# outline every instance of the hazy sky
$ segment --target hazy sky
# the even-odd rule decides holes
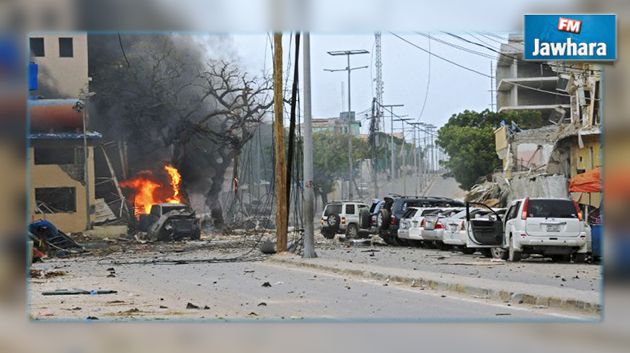
[[[426,92],[428,75],[431,75],[427,102],[421,121],[440,126],[444,124],[452,114],[468,109],[481,110],[488,108],[490,103],[490,79],[451,64],[432,56],[429,71],[429,55],[388,33],[382,33],[382,54],[385,104],[405,104],[403,108],[396,108],[395,112],[415,119],[419,117]],[[346,92],[347,72],[325,72],[324,68],[340,69],[346,67],[346,56],[334,57],[326,53],[332,50],[357,49],[369,50],[370,54],[356,55],[351,58],[351,66],[370,66],[366,69],[352,71],[352,111],[369,113],[375,85],[374,46],[374,34],[361,35],[311,35],[312,103],[314,117],[327,117],[338,116],[339,112],[346,109],[347,95],[342,109],[342,83]],[[244,64],[250,72],[261,72],[264,66],[269,73],[272,67],[271,52],[267,35],[233,35],[234,44]],[[432,40],[431,51],[458,63],[490,75],[491,59],[463,51]],[[431,33],[437,38],[472,49],[493,53],[441,33]],[[413,33],[409,34],[395,33],[424,48],[429,48],[428,38]],[[289,35],[284,34],[284,65],[286,71],[289,47]],[[497,48],[499,44],[486,38],[481,39]],[[367,132],[369,124],[363,123],[362,132]],[[293,63],[294,48],[290,48]],[[365,118],[363,113],[356,118]],[[399,130],[399,121],[394,128]]]

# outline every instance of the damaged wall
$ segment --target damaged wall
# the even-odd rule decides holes
[[[567,178],[562,175],[542,175],[530,176],[524,175],[522,176],[514,176],[510,182],[509,190],[510,190],[507,200],[508,203],[516,199],[527,197],[568,198],[568,191]]]
[[[53,223],[60,229],[68,233],[84,231],[87,227],[86,222],[86,215],[87,209],[85,201],[85,185],[82,180],[84,175],[79,178],[75,178],[65,171],[68,167],[67,165],[51,164],[35,164],[34,151],[41,143],[33,141],[28,153],[31,182],[30,183],[30,212],[31,220],[46,219]],[[50,214],[41,214],[36,212],[36,190],[43,188],[74,188],[74,194],[76,209],[74,212],[62,212]],[[95,202],[93,146],[88,146],[88,164],[90,207],[94,207]],[[61,146],[75,145],[81,142],[67,141],[54,143]],[[92,214],[91,221],[94,221]],[[81,158],[81,166],[83,161]]]

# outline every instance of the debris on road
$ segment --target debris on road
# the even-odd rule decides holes
[[[117,294],[117,291],[113,290],[90,290],[78,289],[74,288],[72,289],[59,289],[52,291],[45,291],[41,293],[45,296],[66,295],[96,295],[113,294]]]
[[[30,224],[28,229],[29,235],[33,241],[35,249],[36,249],[50,256],[57,256],[61,257],[84,252],[86,251],[85,249],[66,234],[60,230],[52,223],[46,220],[39,220]]]
[[[34,269],[30,269],[30,277],[33,278],[42,279],[46,279],[65,275],[68,274],[64,271],[56,270],[58,271],[46,271]]]
[[[262,287],[271,287],[272,285],[268,282],[264,282],[262,285]]]
[[[186,309],[200,309],[200,307],[196,305],[189,302],[188,302],[186,306]]]

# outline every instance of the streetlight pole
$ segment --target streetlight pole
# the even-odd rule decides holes
[[[403,107],[405,104],[390,104],[386,105],[382,105],[383,108],[388,108],[390,115],[390,178],[394,178],[395,164],[395,153],[394,142],[393,131],[394,133],[393,121],[395,115],[393,111],[393,107]]]
[[[405,121],[411,120],[411,118],[401,118],[403,117],[394,120],[399,121],[401,122],[402,134],[401,154],[402,154],[401,162],[399,168],[399,173],[401,176],[403,180],[403,194],[407,196],[406,187],[406,177],[402,169],[403,168],[403,164],[405,161],[405,152],[404,154],[405,148]]]
[[[410,122],[412,123],[407,123],[413,126],[413,135],[414,157],[414,169],[415,183],[414,181],[415,187],[415,195],[419,195],[418,187],[420,183],[419,175],[418,170],[418,155],[417,150],[418,152],[417,139],[417,132],[418,126],[422,123],[418,122]]]
[[[368,66],[364,66],[352,68],[350,65],[350,55],[366,54],[370,53],[366,50],[344,50],[342,51],[329,51],[328,54],[332,56],[336,56],[345,55],[347,58],[347,67],[344,69],[325,69],[325,71],[332,72],[343,71],[347,71],[348,78],[348,111],[347,115],[348,133],[348,196],[351,201],[353,198],[352,186],[353,174],[352,145],[352,130],[351,107],[351,72],[352,70],[368,68]]]
[[[304,35],[303,58],[304,112],[303,134],[304,142],[303,154],[304,202],[303,212],[304,216],[304,245],[303,258],[312,258],[317,257],[314,246],[314,201],[313,178],[313,152],[312,129],[311,87],[310,33],[306,32]]]

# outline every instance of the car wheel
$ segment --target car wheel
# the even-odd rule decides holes
[[[322,232],[321,234],[325,237],[323,238],[329,239],[333,239],[335,235],[335,233],[331,232]]]
[[[370,227],[371,220],[371,216],[370,212],[366,209],[363,209],[360,213],[360,228],[363,229],[369,229]]]
[[[515,251],[514,247],[515,246],[511,245],[509,247],[508,261],[513,262],[519,262],[521,259],[521,254],[523,254],[519,251]]]
[[[389,211],[385,209],[381,209],[380,211],[379,218],[378,223],[379,221],[379,228],[384,230],[389,228],[390,219],[390,215]]]
[[[496,259],[498,259],[507,260],[508,254],[508,253],[505,249],[497,247],[487,250],[490,252],[490,257]]]
[[[569,260],[569,256],[567,255],[550,255],[550,259],[551,258],[553,262],[565,262]]]
[[[200,239],[200,235],[201,233],[200,229],[196,229],[191,235],[190,239],[193,240],[198,240]]]
[[[392,246],[398,246],[400,245],[398,241],[398,239],[391,237],[388,236],[388,237],[383,238],[384,242],[389,245]]]
[[[356,224],[349,224],[346,231],[346,238],[350,239],[354,239],[358,238],[358,228]]]
[[[452,249],[451,248],[451,246],[440,241],[436,241],[437,248],[444,251]]]
[[[465,246],[461,249],[462,253],[463,253],[467,255],[471,255],[475,253],[476,251],[476,249],[474,248],[469,248]]]
[[[586,261],[586,253],[575,253],[573,259],[574,263],[585,263]]]

